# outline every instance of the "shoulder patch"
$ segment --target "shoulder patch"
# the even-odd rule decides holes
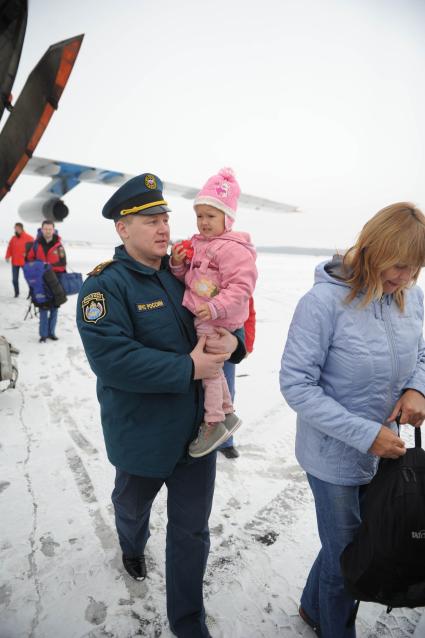
[[[93,270],[86,274],[89,276],[97,276],[115,260],[111,259],[101,263],[96,266]]]
[[[88,323],[95,323],[107,315],[106,301],[104,295],[100,292],[94,292],[82,298],[81,304],[82,316],[84,321]]]

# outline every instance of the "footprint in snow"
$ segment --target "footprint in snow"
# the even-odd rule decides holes
[[[105,620],[107,612],[107,608],[105,604],[100,601],[96,601],[91,597],[89,597],[90,602],[85,611],[85,619],[92,624],[97,625],[101,624]]]

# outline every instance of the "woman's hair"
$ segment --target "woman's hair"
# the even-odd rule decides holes
[[[367,222],[360,233],[355,245],[346,252],[343,259],[343,263],[349,274],[346,281],[352,288],[346,300],[350,303],[360,291],[365,293],[360,305],[365,306],[374,300],[381,298],[383,291],[382,272],[397,265],[409,266],[414,269],[412,283],[417,281],[420,270],[425,264],[425,216],[419,209],[409,202],[400,202],[385,207]],[[404,289],[399,289],[393,295],[400,310],[404,311]]]

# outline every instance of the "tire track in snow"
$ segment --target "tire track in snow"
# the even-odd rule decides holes
[[[19,412],[19,421],[24,432],[26,440],[26,455],[23,462],[25,481],[32,505],[32,527],[28,541],[30,545],[30,552],[28,555],[29,568],[28,573],[28,579],[33,581],[36,595],[34,615],[31,622],[31,626],[29,638],[34,638],[42,609],[41,587],[36,558],[36,540],[38,525],[38,509],[29,469],[29,465],[31,458],[33,438],[31,431],[25,420],[24,414],[26,406],[24,391],[25,385],[18,389],[21,398]]]

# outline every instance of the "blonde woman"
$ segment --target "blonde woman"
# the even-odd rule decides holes
[[[345,627],[354,602],[344,590],[339,561],[340,553],[350,541],[360,522],[362,493],[376,471],[378,457],[397,458],[405,453],[405,445],[397,435],[394,420],[400,413],[402,422],[419,427],[425,418],[425,346],[423,338],[423,293],[416,283],[420,270],[425,263],[425,216],[411,203],[396,203],[381,210],[364,226],[355,245],[343,255],[316,267],[314,287],[299,301],[290,327],[282,361],[280,384],[283,396],[297,414],[296,457],[305,472],[314,496],[321,549],[311,569],[301,598],[300,615],[323,638],[354,638],[356,629]]]

